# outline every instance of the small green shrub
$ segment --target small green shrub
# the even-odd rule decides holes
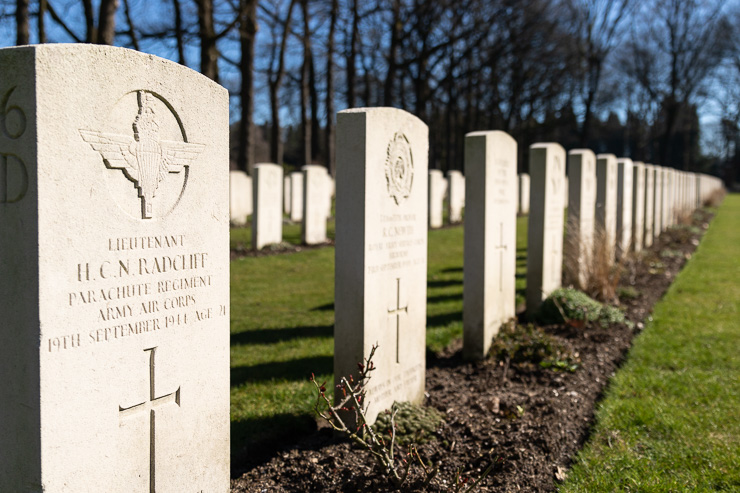
[[[553,336],[547,333],[540,328],[530,324],[526,326],[511,324],[504,325],[493,342],[490,352],[491,356],[501,361],[509,361],[516,364],[531,364],[555,370],[562,370],[571,372],[575,371],[580,361],[577,357]]]
[[[536,320],[542,324],[559,324],[576,321],[587,322],[598,322],[604,329],[612,324],[625,323],[624,313],[616,307],[603,304],[589,297],[584,293],[572,288],[559,288],[551,293],[541,306],[536,316]]]
[[[423,443],[430,439],[443,421],[443,415],[437,409],[407,402],[394,403],[391,411],[384,412],[379,414],[373,427],[376,433],[380,434],[386,442],[390,442],[391,436],[391,415],[393,411],[397,411],[395,418],[396,432],[395,441],[400,445]]]
[[[673,258],[682,257],[684,253],[678,250],[669,249],[665,249],[660,252],[660,257],[665,258]]]
[[[627,286],[618,288],[618,295],[619,299],[625,300],[630,299],[637,299],[640,295],[639,291],[635,288],[631,286]]]

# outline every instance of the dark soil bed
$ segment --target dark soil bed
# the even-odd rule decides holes
[[[693,225],[674,228],[662,235],[656,244],[638,259],[625,266],[620,303],[635,326],[634,330],[624,325],[603,329],[595,324],[580,328],[557,326],[544,328],[580,357],[580,364],[574,373],[544,369],[533,364],[509,365],[491,359],[478,363],[464,362],[461,357],[461,341],[441,354],[428,357],[425,404],[442,412],[446,418],[434,439],[418,446],[420,456],[440,465],[439,473],[426,489],[421,488],[421,467],[402,490],[407,491],[449,491],[457,470],[462,469],[464,475],[475,479],[492,463],[492,470],[476,491],[550,491],[566,474],[572,459],[588,438],[593,422],[595,405],[628,351],[633,337],[642,327],[644,321],[696,247],[711,218],[705,210],[694,214]],[[271,444],[272,454],[255,455],[251,464],[234,464],[234,469],[247,472],[232,481],[232,492],[372,492],[395,491],[367,453],[338,438],[328,428],[321,428],[298,443]]]

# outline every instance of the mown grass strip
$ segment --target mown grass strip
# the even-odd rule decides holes
[[[740,194],[727,197],[692,259],[678,276],[664,298],[655,306],[652,319],[636,339],[625,364],[613,380],[597,412],[597,425],[589,442],[577,459],[560,492],[620,491],[740,491]]]
[[[279,439],[304,432],[315,426],[312,408],[314,393],[308,378],[313,371],[319,380],[333,381],[334,265],[334,248],[327,247],[294,253],[261,257],[248,257],[235,260],[231,263],[231,395],[232,451],[238,454],[247,441],[269,438]],[[427,347],[429,351],[439,351],[462,334],[463,254],[463,226],[457,226],[429,232],[427,332]],[[517,304],[523,303],[526,263],[526,216],[517,221]],[[232,244],[243,240],[249,228],[232,229]],[[295,232],[286,234],[286,238],[293,238]]]

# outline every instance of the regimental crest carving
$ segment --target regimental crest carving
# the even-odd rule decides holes
[[[385,166],[385,174],[389,196],[393,198],[397,205],[400,205],[410,194],[412,186],[414,172],[412,155],[409,141],[403,133],[397,132],[388,145]]]
[[[139,111],[133,122],[133,136],[80,129],[79,131],[84,141],[91,145],[92,149],[100,153],[104,163],[110,169],[121,169],[127,178],[134,183],[141,201],[142,219],[150,219],[156,215],[155,198],[161,182],[166,181],[168,173],[178,173],[192,164],[206,146],[202,144],[159,139],[161,115],[157,114],[154,95],[146,91],[138,91],[137,96]]]

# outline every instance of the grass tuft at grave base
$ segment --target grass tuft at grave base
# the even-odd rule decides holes
[[[616,374],[597,412],[595,429],[586,447],[576,459],[566,481],[559,489],[563,492],[609,491],[740,491],[740,313],[740,194],[727,196],[692,259],[677,277],[665,296],[654,308],[652,320],[647,323],[644,332],[636,339],[623,368]]]
[[[253,462],[271,454],[284,443],[292,443],[317,428],[312,405],[316,396],[308,379],[313,371],[318,381],[333,382],[334,264],[334,248],[330,246],[277,255],[236,257],[231,263],[231,371],[232,469],[235,474],[242,470],[247,458]],[[463,249],[463,226],[453,226],[429,232],[427,331],[427,347],[431,354],[441,350],[462,336]],[[526,262],[526,217],[519,217],[517,224],[517,305],[523,303]],[[232,229],[232,247],[248,239],[248,228]],[[288,239],[295,242],[297,229]]]

